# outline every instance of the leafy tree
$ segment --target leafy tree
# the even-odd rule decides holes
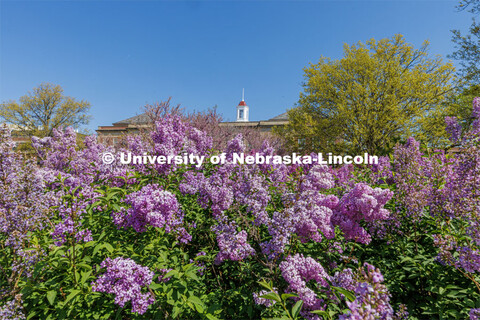
[[[460,61],[462,67],[461,72],[465,79],[473,83],[479,84],[480,80],[480,24],[473,19],[472,23],[469,29],[469,34],[464,35],[458,30],[453,30],[453,36],[452,40],[455,44],[456,50],[451,57]],[[480,11],[480,0],[462,0],[458,6],[459,10],[467,10],[477,16]]]
[[[18,102],[14,101],[5,102],[1,104],[0,113],[0,118],[9,123],[15,125],[15,130],[26,136],[50,136],[55,128],[71,126],[77,128],[88,123],[90,118],[87,114],[90,107],[90,103],[84,100],[78,101],[71,97],[65,96],[62,89],[59,85],[55,85],[48,83],[42,83],[41,85],[33,89],[33,91],[21,97]]]
[[[451,63],[443,63],[440,57],[430,58],[427,52],[428,42],[424,43],[420,49],[416,49],[411,45],[406,43],[402,35],[396,35],[390,39],[373,40],[349,46],[345,44],[343,58],[333,61],[322,56],[317,64],[312,64],[304,69],[305,73],[304,92],[301,93],[297,108],[289,111],[290,122],[285,128],[276,130],[288,139],[292,146],[297,147],[299,141],[304,142],[303,151],[331,151],[368,152],[372,154],[386,154],[398,140],[422,131],[430,116],[440,107],[446,96],[453,89],[451,84],[455,70]]]

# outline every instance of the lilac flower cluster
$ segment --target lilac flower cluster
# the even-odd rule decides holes
[[[454,237],[450,235],[433,235],[434,243],[439,249],[439,253],[436,259],[443,264],[454,266],[455,268],[463,270],[468,273],[473,273],[480,272],[480,252],[475,244],[471,243],[468,245],[459,245]]]
[[[407,210],[407,217],[416,221],[420,219],[424,209],[428,204],[428,197],[431,192],[431,188],[430,181],[424,170],[429,166],[426,160],[420,150],[420,145],[414,138],[410,137],[404,146],[397,146],[394,151],[394,158],[395,180],[397,188],[397,196],[403,203]]]
[[[217,171],[207,178],[204,174],[200,172],[195,174],[190,171],[186,173],[184,177],[186,179],[179,186],[181,192],[185,194],[198,194],[198,203],[205,209],[211,209],[214,217],[215,217],[221,214],[231,206],[233,202],[233,181],[229,178],[232,172],[230,166],[221,166]]]
[[[166,233],[176,233],[182,243],[188,243],[191,239],[191,237],[182,226],[184,215],[174,194],[164,190],[158,185],[150,184],[145,186],[140,190],[126,196],[125,203],[132,206],[125,211],[113,213],[113,219],[115,224],[120,227],[126,228],[131,227],[138,232],[145,232],[148,225],[159,228],[164,228]]]
[[[473,123],[472,124],[472,130],[475,134],[476,133],[480,132],[480,97],[475,97],[473,100],[473,105],[472,116],[474,119]]]
[[[271,307],[271,306],[275,305],[276,301],[268,299],[262,298],[261,297],[267,294],[272,293],[271,291],[263,290],[261,290],[261,291],[257,293],[253,293],[253,298],[256,304],[259,305],[263,305],[267,307]],[[277,288],[273,287],[275,293],[279,293],[277,291]]]
[[[168,268],[161,268],[163,269],[158,269],[159,273],[158,279],[156,279],[160,282],[166,283],[167,282],[172,278],[170,277],[165,277],[165,275],[169,272],[173,270],[174,269]]]
[[[287,289],[290,292],[298,294],[298,298],[304,301],[304,310],[320,310],[325,308],[324,301],[318,297],[312,289],[307,286],[307,283],[312,280],[322,287],[328,287],[328,282],[326,281],[331,279],[325,271],[321,264],[310,257],[305,257],[301,254],[295,254],[297,255],[287,257],[279,266],[283,277],[289,285]]]
[[[146,267],[140,265],[131,259],[127,259],[120,257],[114,259],[108,258],[102,262],[100,266],[106,269],[105,273],[101,275],[97,280],[92,283],[92,291],[115,294],[115,303],[122,307],[129,301],[132,303],[132,312],[142,314],[144,314],[149,306],[155,302],[154,297],[150,292],[142,293],[142,288],[149,286],[155,274]]]
[[[353,240],[357,242],[367,244],[371,241],[371,237],[365,229],[360,224],[361,221],[372,222],[379,220],[386,220],[389,216],[389,211],[383,207],[393,196],[393,192],[387,189],[373,188],[363,183],[357,183],[353,189],[342,197],[332,217],[332,222],[340,227],[344,233],[346,239]]]
[[[14,299],[7,302],[2,306],[0,306],[0,320],[24,320],[26,319],[25,315],[23,311],[22,299],[22,295],[21,294],[17,294],[14,298]]]
[[[51,176],[56,177],[59,173],[63,177],[69,179],[69,184],[73,187],[89,185],[95,181],[111,181],[117,185],[123,183],[123,180],[114,177],[127,175],[127,169],[117,165],[113,164],[108,165],[103,162],[101,157],[104,152],[113,152],[113,149],[96,142],[96,136],[88,136],[83,140],[84,147],[80,149],[77,145],[77,135],[73,128],[70,127],[64,130],[54,129],[52,137],[46,137],[41,139],[36,137],[32,137],[32,144],[41,160],[41,165],[44,170],[51,172]]]
[[[330,239],[334,237],[334,228],[331,222],[331,218],[333,215],[333,210],[338,206],[338,197],[331,195],[326,196],[319,194],[315,198],[311,198],[309,202],[303,195],[291,208],[287,209],[294,218],[295,220],[295,232],[303,243],[311,240],[318,242],[322,242],[323,236]]]
[[[190,263],[194,263],[198,268],[198,270],[197,270],[200,275],[203,276],[206,268],[205,262],[203,261],[195,261],[191,259],[190,258]],[[196,257],[202,256],[206,256],[206,252],[202,251],[200,251],[200,252],[196,254]]]
[[[54,230],[51,234],[55,241],[55,245],[60,246],[67,242],[67,237],[72,237],[75,242],[87,242],[93,240],[91,231],[87,229],[81,229],[82,225],[80,220],[85,212],[86,203],[77,199],[67,205],[64,203],[60,205],[58,209],[61,222],[54,226]]]
[[[128,150],[148,151],[157,156],[167,156],[178,155],[184,153],[199,155],[206,155],[212,146],[212,138],[205,133],[193,127],[189,124],[183,121],[179,115],[168,115],[156,121],[154,130],[150,134],[152,145],[152,150],[149,148],[145,150],[146,142],[141,142],[140,149],[138,145],[130,145]],[[162,174],[167,174],[176,170],[177,164],[155,164],[155,169]]]
[[[219,219],[219,224],[212,227],[212,230],[217,234],[217,243],[219,248],[219,252],[216,257],[215,264],[219,264],[225,260],[239,261],[255,254],[255,250],[250,245],[247,241],[248,233],[244,230],[238,231],[235,222],[227,220],[229,219],[225,216]]]
[[[348,268],[345,269],[341,271],[337,271],[332,278],[332,285],[334,286],[343,288],[350,291],[354,291],[355,289],[356,283],[352,269]]]
[[[392,168],[390,158],[387,156],[379,156],[378,163],[371,166],[371,170],[370,181],[375,184],[389,184],[389,185],[394,183]]]
[[[10,131],[5,125],[0,125],[0,234],[4,240],[2,246],[11,248],[14,256],[10,270],[11,274],[7,276],[14,281],[10,283],[15,283],[21,276],[30,276],[33,267],[43,254],[43,250],[30,242],[33,232],[44,229],[52,215],[50,207],[58,204],[58,200],[53,192],[45,190],[46,184],[45,178],[33,161],[24,159],[21,155],[13,151],[14,144],[12,140]],[[16,292],[12,290],[12,297]]]
[[[456,117],[448,117],[448,116],[445,118],[446,130],[449,135],[449,139],[454,143],[455,143],[459,142],[461,138],[462,128]]]
[[[286,208],[282,211],[278,211],[274,212],[271,219],[266,220],[271,240],[261,243],[262,251],[265,254],[271,259],[277,258],[282,253],[292,234],[296,233],[303,243],[312,240],[318,242],[322,241],[323,237],[332,238],[334,235],[334,227],[330,221],[333,214],[333,209],[338,205],[338,198],[332,195],[325,196],[318,191],[334,187],[335,183],[334,177],[327,166],[319,165],[311,166],[307,173],[302,179],[298,187],[299,189],[297,194],[291,194],[295,198],[284,197],[284,204]]]
[[[233,186],[233,191],[235,200],[238,204],[246,207],[247,213],[252,214],[255,218],[255,225],[268,224],[269,218],[266,209],[270,199],[269,189],[267,189],[264,177],[253,170],[244,167],[238,174],[237,181]]]
[[[469,311],[469,320],[480,320],[480,308],[474,308]]]
[[[261,243],[262,253],[268,256],[269,259],[274,259],[280,256],[284,251],[287,244],[290,240],[292,234],[295,230],[295,217],[292,213],[292,210],[285,210],[283,211],[275,211],[272,216],[268,224],[268,231],[271,238],[270,240]]]
[[[390,295],[386,286],[382,283],[384,279],[380,271],[373,266],[365,262],[364,268],[360,268],[359,279],[354,290],[356,299],[353,302],[347,301],[347,305],[350,310],[346,313],[340,316],[338,320],[353,320],[376,319],[401,319],[406,317],[406,312],[403,308],[396,316],[393,309],[389,303],[390,299]]]

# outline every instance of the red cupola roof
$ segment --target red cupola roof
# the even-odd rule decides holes
[[[243,100],[237,105],[240,106],[246,106],[246,104],[244,100]]]

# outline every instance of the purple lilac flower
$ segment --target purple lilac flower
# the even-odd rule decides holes
[[[446,126],[446,130],[449,135],[449,138],[452,143],[456,143],[460,141],[462,130],[462,128],[456,117],[448,117],[448,115],[445,119]]]
[[[367,232],[360,224],[361,221],[372,222],[379,220],[386,220],[389,216],[389,211],[383,207],[393,196],[393,191],[376,188],[374,189],[363,183],[357,183],[353,189],[342,197],[332,216],[332,223],[339,226],[344,233],[346,238],[358,242],[367,244],[371,241],[371,237]]]
[[[255,250],[250,245],[247,241],[248,234],[245,230],[237,231],[236,225],[233,221],[229,221],[227,217],[222,217],[219,221],[218,225],[212,227],[212,230],[217,234],[217,243],[220,250],[216,257],[214,263],[219,264],[225,260],[239,261],[255,254]]]
[[[88,136],[83,140],[84,148],[78,148],[77,143],[77,135],[73,128],[70,127],[63,130],[54,128],[52,137],[40,138],[32,137],[32,144],[41,160],[42,167],[46,169],[52,170],[56,177],[59,173],[63,177],[70,177],[73,179],[74,187],[91,184],[95,181],[99,181],[104,180],[109,181],[113,181],[118,185],[122,184],[123,180],[114,177],[127,175],[127,169],[120,167],[117,163],[107,165],[102,160],[102,154],[105,152],[114,152],[114,150],[98,143],[95,136]]]
[[[58,199],[54,192],[46,190],[46,181],[43,171],[39,171],[36,163],[30,160],[25,160],[20,154],[13,151],[14,144],[12,140],[10,129],[0,124],[0,232],[5,238],[4,244],[12,249],[16,257],[11,268],[11,274],[7,276],[12,279],[17,279],[22,276],[30,276],[34,265],[44,255],[40,248],[30,243],[31,236],[35,231],[43,229],[51,217],[50,207],[58,205]],[[34,248],[34,250],[25,250],[25,248]]]
[[[292,216],[292,212],[289,210],[282,211],[275,211],[272,216],[269,222],[268,227],[268,231],[272,239],[261,243],[262,253],[267,255],[269,259],[274,259],[280,256],[284,251],[285,247],[289,241],[292,233],[295,231],[295,216]]]
[[[200,275],[203,276],[206,268],[205,262],[203,261],[196,260],[190,259],[190,263],[194,263],[198,268],[198,270],[197,270]],[[202,251],[198,253],[197,252],[196,257],[202,256],[206,256],[206,253],[203,251]]]
[[[352,269],[348,268],[341,271],[337,271],[332,278],[332,285],[334,286],[343,288],[350,291],[354,291],[356,283]]]
[[[324,287],[328,287],[328,282],[326,281],[331,279],[330,278],[320,263],[309,257],[305,257],[301,254],[295,254],[297,255],[287,257],[279,266],[283,277],[289,285],[287,291],[298,294],[299,299],[304,301],[304,310],[317,310],[324,309],[324,301],[318,297],[313,290],[307,287],[307,283],[312,280],[313,280],[321,286]]]
[[[371,175],[370,179],[372,183],[377,184],[389,184],[389,185],[394,183],[392,169],[391,165],[390,158],[386,156],[380,156],[377,164],[372,164],[371,169]]]
[[[266,290],[261,290],[261,291],[257,293],[253,293],[253,297],[256,304],[259,305],[263,305],[267,307],[269,307],[273,306],[276,302],[276,301],[268,299],[262,298],[260,297],[267,294],[271,293],[273,293]],[[277,288],[274,287],[274,292],[277,293]]]
[[[300,189],[301,191],[306,190],[311,190],[320,191],[324,189],[329,189],[334,187],[335,185],[334,175],[329,171],[331,171],[329,167],[325,165],[314,165],[308,172],[305,176],[301,184]]]
[[[184,176],[185,180],[179,186],[180,191],[185,194],[198,194],[198,203],[205,209],[211,209],[214,217],[216,217],[221,214],[231,206],[234,200],[233,185],[233,180],[229,179],[232,173],[232,165],[224,165],[217,167],[215,172],[207,178],[204,174],[200,172],[195,174],[187,172]]]
[[[246,206],[247,212],[252,214],[255,218],[255,225],[268,224],[269,218],[266,209],[270,199],[270,195],[268,191],[268,186],[266,185],[265,178],[246,166],[244,166],[238,175],[236,183],[233,185],[235,201],[241,205]]]
[[[473,100],[473,104],[472,117],[475,119],[473,123],[472,124],[472,131],[476,132],[480,131],[480,97],[475,97]]]
[[[189,124],[183,121],[179,115],[168,115],[155,122],[155,127],[150,135],[153,145],[153,150],[147,149],[146,151],[155,155],[170,156],[179,155],[185,153],[199,155],[206,155],[212,146],[212,138],[208,136],[203,132],[193,127]],[[176,170],[178,165],[173,164],[155,164],[154,167],[160,174],[168,174]],[[142,145],[140,149],[144,148]]]
[[[347,301],[347,305],[350,310],[345,314],[340,316],[338,320],[353,320],[376,319],[392,319],[394,316],[394,311],[389,303],[390,299],[390,295],[385,285],[382,284],[383,280],[383,276],[380,271],[373,266],[367,263],[366,262],[360,272],[361,281],[358,282],[354,290],[356,299],[353,302]]]
[[[132,312],[142,314],[144,314],[149,306],[154,303],[154,297],[150,292],[142,293],[142,288],[149,286],[155,274],[146,267],[140,265],[131,259],[118,257],[114,259],[108,258],[102,262],[100,266],[106,269],[105,273],[100,276],[96,281],[92,283],[92,290],[96,292],[101,292],[115,294],[115,303],[122,307],[129,301],[132,303]]]
[[[469,312],[469,319],[472,320],[480,320],[480,308],[472,308]]]
[[[303,243],[312,240],[318,242],[322,241],[323,237],[332,238],[334,235],[334,228],[331,222],[331,218],[333,214],[333,209],[338,205],[338,197],[331,195],[325,196],[319,193],[315,198],[311,198],[308,200],[303,196],[296,202],[292,208],[287,209],[294,218],[295,224],[295,231]]]
[[[169,281],[172,278],[170,277],[165,277],[165,275],[169,272],[173,270],[174,269],[168,268],[161,268],[163,269],[159,269],[159,273],[160,273],[158,277],[158,281],[161,282],[165,283]]]
[[[183,213],[175,196],[171,193],[162,189],[159,185],[150,184],[145,186],[140,190],[126,196],[125,203],[132,205],[126,211],[114,213],[113,216],[114,222],[120,227],[126,228],[131,227],[138,232],[142,232],[146,231],[147,226],[151,226],[159,228],[164,228],[166,233],[177,233],[181,242],[187,242],[192,238],[181,225],[183,224]]]
[[[17,294],[14,298],[14,299],[7,302],[4,305],[0,306],[0,320],[25,320],[26,318],[24,313],[22,300],[22,296],[21,294]]]
[[[88,202],[83,202],[77,199],[73,203],[69,203],[68,206],[66,204],[62,204],[59,208],[59,215],[62,221],[54,226],[54,230],[51,234],[55,241],[55,245],[60,246],[66,242],[68,237],[72,237],[77,242],[87,242],[93,240],[92,235],[90,230],[86,229],[80,229],[82,225],[81,221],[80,221],[85,211],[86,206]]]
[[[343,190],[350,190],[354,185],[354,177],[353,173],[355,169],[354,165],[352,164],[348,164],[340,167],[334,170],[333,173],[335,177],[335,183],[336,187],[338,187]]]

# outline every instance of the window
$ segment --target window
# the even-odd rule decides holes
[[[239,111],[239,117],[238,115],[239,119],[243,119],[244,117],[244,111],[245,110],[241,109]]]

